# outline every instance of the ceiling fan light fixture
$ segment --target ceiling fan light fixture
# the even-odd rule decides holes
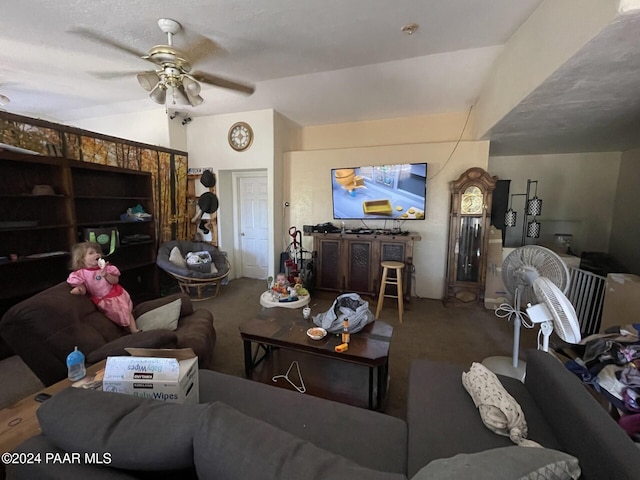
[[[190,105],[189,99],[184,91],[178,86],[172,86],[170,87],[171,99],[173,105]]]
[[[164,105],[166,100],[166,87],[163,83],[159,82],[150,92],[149,97],[156,103]]]
[[[145,72],[137,74],[136,76],[139,83],[142,88],[149,92],[151,92],[158,83],[159,80],[157,74],[154,72]]]
[[[186,92],[187,96],[191,105],[194,106],[200,105],[205,100],[199,95],[191,95],[187,90]]]
[[[200,84],[196,81],[185,75],[182,79],[182,83],[187,94],[188,95],[198,96],[201,90]]]

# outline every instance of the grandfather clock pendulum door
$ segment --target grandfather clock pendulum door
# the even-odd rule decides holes
[[[457,180],[450,182],[451,197],[446,291],[444,300],[446,304],[482,302],[484,298],[484,293],[486,278],[486,259],[492,202],[492,196],[498,177],[491,177],[483,168],[473,167],[464,172]]]

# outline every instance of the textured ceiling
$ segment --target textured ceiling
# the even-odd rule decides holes
[[[24,0],[3,5],[0,39],[0,93],[12,99],[6,111],[70,124],[79,119],[158,108],[137,83],[135,73],[149,69],[150,63],[115,48],[92,41],[74,31],[85,28],[142,52],[167,40],[155,22],[161,17],[179,20],[184,30],[174,37],[174,44],[194,55],[204,55],[193,68],[255,85],[257,91],[250,97],[215,87],[203,87],[204,104],[190,110],[192,117],[273,108],[302,126],[468,110],[475,102],[506,41],[543,1],[539,0],[290,0],[196,0],[184,2],[161,0]],[[610,25],[492,128],[487,137],[492,140],[492,154],[543,153],[557,151],[622,150],[637,145],[636,135],[640,102],[636,87],[640,60],[635,43],[638,36],[638,18],[628,16]],[[421,27],[412,35],[402,34],[401,27],[412,21]],[[193,50],[202,37],[208,39],[206,50]],[[105,73],[114,75],[109,80],[95,77]]]
[[[640,30],[640,15],[634,14],[619,17],[604,29],[492,128],[488,136],[491,140],[491,154],[498,155],[573,152],[623,151],[640,146],[640,49],[638,45]]]

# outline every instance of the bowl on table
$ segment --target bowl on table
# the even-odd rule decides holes
[[[307,330],[307,335],[314,340],[319,340],[323,338],[327,335],[327,331],[323,328],[319,327],[312,327]]]

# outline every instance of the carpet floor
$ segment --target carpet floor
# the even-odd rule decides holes
[[[492,311],[476,307],[445,307],[440,300],[423,299],[415,298],[406,306],[402,325],[398,321],[397,307],[394,299],[386,299],[379,319],[395,327],[390,348],[390,381],[388,393],[383,412],[405,419],[408,375],[411,361],[417,358],[428,358],[469,367],[473,361],[481,362],[486,357],[500,355],[511,356],[513,347],[513,324],[505,319],[496,317]],[[244,376],[243,344],[238,331],[238,325],[253,316],[262,309],[259,303],[260,294],[264,292],[266,285],[264,281],[242,278],[233,281],[223,288],[218,298],[198,303],[212,311],[218,338],[214,353],[214,370],[237,376]],[[327,311],[339,293],[317,291],[312,294],[312,315]],[[536,330],[523,330],[521,337],[521,351],[536,347]],[[377,298],[363,297],[369,304],[370,310],[375,313]]]

